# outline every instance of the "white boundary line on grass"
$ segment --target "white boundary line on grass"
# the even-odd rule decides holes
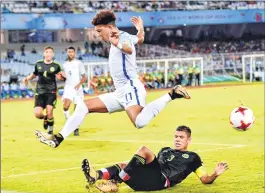
[[[81,169],[81,167],[73,167],[71,168],[66,168],[50,170],[42,171],[27,173],[17,174],[6,176],[2,176],[1,179],[13,178],[25,176],[28,176],[40,174],[52,173],[56,172],[69,171],[79,169]],[[248,146],[246,145],[233,145],[229,147],[223,147],[205,150],[199,150],[195,152],[205,152],[216,151],[225,149],[242,148]],[[112,165],[117,163],[128,162],[128,160],[126,161],[120,161],[107,163],[95,164],[92,166],[99,166]]]
[[[108,142],[125,143],[156,143],[171,144],[171,140],[172,142],[173,144],[173,140],[174,139],[166,141],[146,140],[132,140],[108,139],[102,139],[84,138],[75,138],[69,137],[71,138],[67,138],[67,141],[79,141],[96,142]],[[204,145],[221,146],[237,146],[237,145],[241,146],[243,145],[244,147],[244,144],[231,144],[213,143],[205,143],[195,142],[191,142],[190,146],[191,145],[195,144],[196,145]],[[24,138],[2,138],[2,141],[7,140],[24,140]],[[26,139],[28,140],[37,140],[33,138],[32,138]]]
[[[171,141],[173,142],[173,138],[172,140],[165,141],[146,140],[118,140],[112,139],[114,140],[106,139],[97,139],[81,138],[69,138],[66,140],[73,141],[88,141],[94,142],[92,141],[105,142],[103,141],[110,142],[131,143],[165,143],[169,144],[170,142]],[[244,145],[242,144],[229,144],[213,143],[205,143],[195,142],[191,142],[190,146],[191,145],[194,144],[201,145],[205,145],[222,146],[229,146]]]

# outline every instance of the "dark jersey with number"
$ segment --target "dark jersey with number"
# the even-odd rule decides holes
[[[162,170],[162,173],[169,179],[170,183],[171,186],[175,186],[174,185],[179,183],[185,179],[190,173],[195,172],[201,165],[202,167],[202,162],[200,158],[196,153],[188,151],[181,151],[169,148],[170,147],[164,147],[166,148],[162,148],[158,154],[157,158]]]
[[[57,89],[56,78],[56,74],[60,72],[61,70],[61,68],[59,64],[55,62],[48,64],[45,63],[44,60],[40,60],[36,62],[35,69],[33,73],[34,75],[38,76],[37,88],[36,89],[37,94],[52,93],[56,93]]]

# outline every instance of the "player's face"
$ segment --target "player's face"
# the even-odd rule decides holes
[[[191,140],[191,137],[188,136],[186,132],[182,131],[177,131],[175,132],[174,141],[175,149],[180,150],[186,150]]]
[[[54,53],[52,49],[46,49],[44,52],[44,56],[45,60],[50,61],[53,59],[54,55]]]
[[[75,57],[75,51],[72,49],[68,49],[67,52],[68,58],[69,60],[73,60]]]
[[[98,37],[102,39],[103,41],[108,42],[109,42],[109,34],[111,30],[111,26],[109,25],[98,25],[94,27],[96,28],[95,29],[98,33]]]

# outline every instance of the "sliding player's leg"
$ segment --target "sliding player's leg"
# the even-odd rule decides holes
[[[127,163],[120,163],[104,168],[102,168],[98,170],[96,170],[92,167],[90,162],[86,159],[85,158],[82,162],[82,170],[85,176],[87,181],[89,184],[93,184],[98,180],[110,180],[121,181],[120,177],[119,179],[119,174],[123,168],[124,169],[127,165]]]
[[[144,146],[139,149],[131,160],[128,164],[119,174],[119,176],[122,180],[125,183],[131,188],[136,191],[151,191],[164,189],[168,187],[167,184],[167,180],[162,173],[160,165],[155,155],[151,150]]]

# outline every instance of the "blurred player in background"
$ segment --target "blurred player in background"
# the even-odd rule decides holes
[[[70,113],[69,109],[72,103],[74,103],[75,104],[74,109],[76,108],[77,101],[80,100],[84,100],[84,94],[83,90],[82,85],[86,81],[85,70],[83,63],[75,58],[76,56],[76,52],[74,47],[68,47],[67,52],[68,59],[63,65],[63,71],[64,71],[63,75],[65,76],[66,80],[64,89],[63,100],[63,107],[65,118],[68,119],[70,115]],[[74,135],[77,136],[79,135],[79,130],[77,127],[74,132]]]
[[[95,171],[87,159],[84,159],[82,163],[82,169],[88,183],[93,184],[98,180],[108,180],[108,181],[95,186],[104,192],[115,192],[119,190],[117,184],[124,182],[131,188],[136,191],[153,191],[166,189],[182,182],[190,174],[194,172],[203,184],[212,184],[216,178],[225,172],[228,168],[228,164],[222,162],[218,163],[212,174],[208,175],[204,167],[199,155],[191,151],[186,151],[191,141],[191,129],[186,126],[179,126],[174,133],[174,148],[165,147],[160,150],[157,157],[155,155],[151,150],[144,146],[139,149],[130,161],[129,163],[121,163]]]
[[[48,133],[51,134],[53,133],[53,127],[54,123],[53,110],[56,105],[57,93],[56,95],[57,90],[56,77],[61,80],[62,79],[61,72],[61,68],[59,64],[53,61],[54,53],[54,49],[49,46],[44,48],[44,60],[40,60],[36,62],[35,68],[34,72],[25,78],[24,78],[23,82],[26,84],[31,80],[38,77],[35,96],[34,115],[35,113],[36,118],[44,120],[43,126],[45,130],[49,128]],[[42,114],[44,109],[46,109],[46,115]]]
[[[138,31],[137,35],[133,35],[119,30],[116,25],[116,17],[111,10],[102,10],[93,18],[92,23],[102,40],[111,44],[109,56],[109,63],[110,73],[113,79],[115,88],[115,92],[103,94],[97,97],[78,102],[75,112],[72,115],[68,120],[59,134],[52,136],[47,136],[41,132],[36,131],[36,136],[39,137],[41,142],[55,148],[80,125],[88,113],[112,113],[125,110],[131,121],[136,128],[143,128],[164,109],[168,102],[178,98],[182,98],[189,99],[190,97],[186,90],[180,86],[174,87],[170,92],[148,104],[145,106],[146,94],[144,86],[139,79],[138,76],[136,61],[136,55],[135,44],[142,44],[144,41],[144,28],[142,19],[134,16],[131,20]]]

